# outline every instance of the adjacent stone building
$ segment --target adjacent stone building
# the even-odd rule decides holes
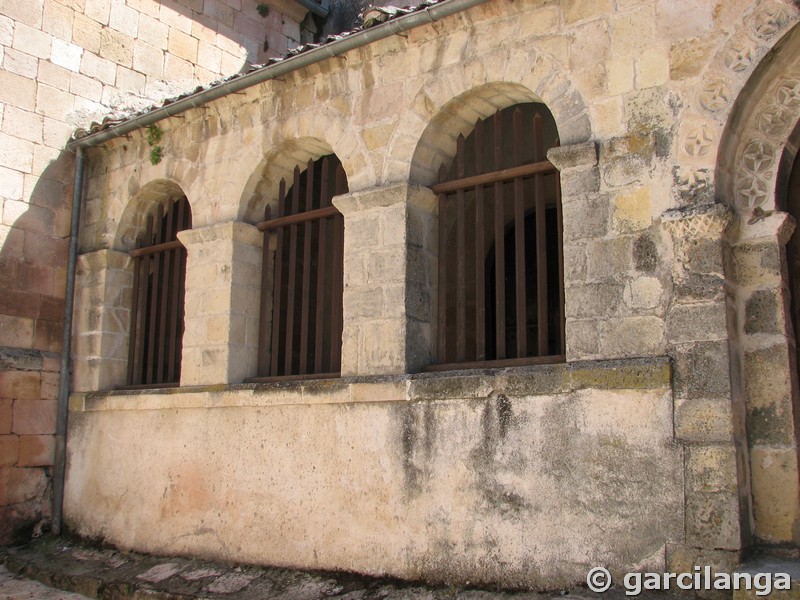
[[[445,0],[402,11],[372,11],[361,30],[297,50],[290,56],[135,117],[80,130],[68,148],[85,153],[87,163],[78,261],[65,520],[76,533],[123,547],[296,567],[347,570],[437,581],[550,589],[582,582],[590,568],[690,571],[695,564],[730,570],[754,544],[798,544],[799,520],[795,226],[800,200],[800,7],[789,1],[559,0]]]
[[[300,25],[308,11],[293,1],[271,0],[268,14],[261,16],[256,2],[249,0],[5,0],[0,7],[0,326],[0,543],[8,543],[17,531],[26,539],[35,525],[46,528],[49,514],[64,299],[75,153],[63,151],[75,127],[113,114],[144,108],[165,98],[231,74],[270,57],[281,56],[304,37]]]

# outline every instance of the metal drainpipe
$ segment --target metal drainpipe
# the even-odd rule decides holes
[[[62,530],[63,502],[66,464],[66,446],[68,419],[70,380],[71,335],[72,327],[79,226],[85,162],[85,149],[79,146],[77,149],[71,218],[71,222],[63,326],[59,389],[57,408],[56,441],[53,492],[53,513],[52,532],[56,535],[60,535]]]

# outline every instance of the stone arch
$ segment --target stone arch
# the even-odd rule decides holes
[[[153,209],[160,204],[164,206],[182,196],[186,195],[180,185],[171,179],[158,179],[149,182],[139,189],[129,201],[123,211],[113,235],[113,249],[121,251],[128,251],[134,248],[136,237],[144,229],[147,216],[152,213]]]
[[[239,219],[248,222],[253,223],[263,220],[265,206],[270,205],[277,208],[278,187],[281,180],[291,181],[294,168],[298,165],[303,165],[310,160],[315,160],[326,155],[335,153],[330,144],[318,138],[309,137],[285,141],[268,153],[261,161],[246,183],[240,202]]]
[[[754,210],[776,210],[776,194],[779,166],[785,162],[784,153],[791,145],[792,134],[800,119],[800,25],[795,25],[774,47],[754,72],[736,100],[721,141],[717,161],[717,197],[734,208],[741,216],[749,218]]]
[[[791,216],[782,212],[790,169],[797,153],[800,124],[800,25],[795,25],[773,45],[751,72],[736,98],[730,101],[730,113],[722,132],[715,167],[717,201],[728,205],[737,218],[728,232],[727,263],[730,283],[728,309],[734,403],[742,405],[747,436],[754,537],[765,543],[797,543],[800,538],[800,466],[798,462],[798,416],[800,409],[796,355],[796,333],[792,324],[786,245],[794,228]],[[753,24],[777,32],[783,15],[788,20],[789,8],[775,2],[765,2],[749,17],[751,42],[759,35]]]
[[[412,108],[399,129],[404,132],[390,149],[388,163],[408,163],[407,179],[413,183],[429,186],[434,180],[438,165],[454,156],[457,136],[471,131],[476,121],[513,104],[532,101],[543,102],[553,114],[558,127],[561,144],[565,145],[588,141],[591,136],[591,126],[583,99],[569,79],[565,70],[550,58],[531,48],[521,48],[514,52],[499,57],[492,54],[479,58],[484,68],[467,70],[461,65],[437,75],[423,86],[412,103]],[[405,155],[409,146],[413,148],[411,156]],[[411,145],[405,138],[413,138],[417,142]]]
[[[696,91],[683,111],[677,137],[677,155],[681,163],[677,173],[678,188],[683,192],[698,186],[711,186],[712,171],[718,199],[733,205],[733,177],[735,161],[730,154],[732,137],[727,133],[742,118],[736,110],[747,86],[751,85],[757,66],[767,64],[766,56],[783,42],[778,42],[800,18],[800,10],[790,2],[783,0],[766,0],[751,4],[737,21],[739,25],[729,34],[702,72],[697,75]]]

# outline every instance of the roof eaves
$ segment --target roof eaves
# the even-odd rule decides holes
[[[100,122],[93,122],[87,129],[77,128],[66,148],[88,147],[100,144],[163,119],[203,105],[213,100],[279,76],[332,56],[337,56],[351,48],[337,49],[354,36],[367,38],[363,46],[401,31],[423,24],[415,23],[407,27],[392,27],[405,17],[425,11],[429,18],[426,22],[431,22],[488,0],[424,0],[419,4],[408,8],[386,7],[370,7],[362,14],[363,24],[352,30],[329,36],[322,42],[301,45],[290,50],[286,58],[272,58],[266,64],[254,65],[245,71],[217,80],[206,86],[198,86],[191,91],[165,100],[161,103],[127,115],[106,117]],[[436,17],[430,9],[449,5],[454,9]],[[384,29],[386,34],[371,38],[367,34]],[[310,53],[320,54],[310,61],[300,60]]]

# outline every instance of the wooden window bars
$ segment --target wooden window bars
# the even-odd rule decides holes
[[[155,217],[151,214],[147,217],[145,233],[137,238],[136,247],[130,254],[134,261],[134,275],[127,377],[127,387],[169,387],[179,385],[184,317],[184,289],[186,262],[186,250],[177,238],[177,232],[191,227],[191,209],[185,196],[168,204],[165,214],[163,204],[158,205]]]
[[[302,174],[299,165],[294,169],[292,185],[288,190],[286,180],[280,181],[277,213],[273,217],[269,206],[265,211],[265,220],[256,226],[264,232],[261,308],[258,363],[258,376],[248,381],[260,381],[287,378],[338,377],[341,366],[344,219],[331,202],[333,197],[348,192],[346,176],[341,163],[335,155],[328,155],[315,161],[309,160]]]
[[[463,135],[458,138],[456,156],[449,170],[441,165],[439,183],[432,188],[439,198],[439,273],[437,364],[429,366],[428,370],[513,365],[564,360],[564,299],[562,241],[562,217],[559,173],[546,158],[546,150],[558,143],[554,120],[545,106],[538,103],[525,103],[499,111],[493,116],[476,122],[473,132],[465,139]]]

